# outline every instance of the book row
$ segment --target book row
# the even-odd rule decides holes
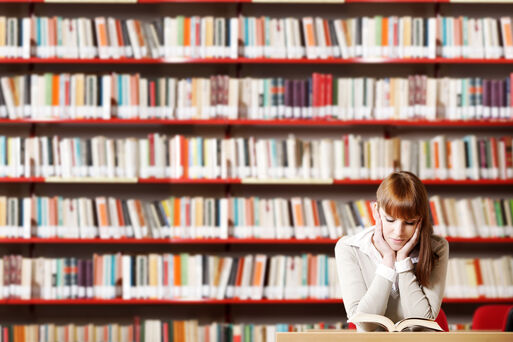
[[[443,134],[426,139],[411,139],[368,137],[352,134],[343,134],[340,139],[300,139],[291,134],[286,138],[229,138],[187,137],[180,135],[169,136],[151,132],[146,138],[112,138],[101,136],[86,138],[76,137],[44,136],[26,137],[0,136],[0,177],[48,177],[69,178],[73,177],[142,178],[229,179],[235,178],[276,179],[382,179],[394,170],[399,169],[411,171],[423,179],[452,179],[456,180],[503,179],[513,179],[512,136],[480,138],[475,135],[467,135],[462,138],[447,139]]]
[[[226,75],[216,75],[200,78],[145,77],[138,74],[122,74],[47,73],[7,76],[0,77],[0,117],[12,119],[30,118],[35,119],[112,119],[176,119],[180,120],[201,119],[315,119],[356,120],[420,119],[437,120],[513,119],[513,90],[511,86],[512,74],[503,79],[467,78],[432,78],[425,75],[413,75],[405,77],[371,78],[367,77],[349,78],[338,78],[330,74],[313,73],[308,79],[268,78],[232,78]]]
[[[449,260],[446,284],[446,295],[452,298],[465,298],[488,297],[498,298],[513,297],[513,257],[509,256],[504,256],[496,259],[488,258],[475,259],[469,258],[453,258]]]
[[[13,341],[20,342],[238,342],[276,342],[276,332],[301,332],[313,329],[322,329],[339,330],[347,326],[341,322],[329,324],[322,322],[311,324],[271,324],[227,323],[213,322],[209,324],[201,324],[196,320],[170,320],[142,319],[135,316],[133,324],[123,323],[93,324],[56,324],[52,323],[40,324],[13,325],[7,324],[0,325],[0,342],[9,342]]]
[[[367,227],[375,224],[369,200],[342,201],[327,199],[313,199],[309,197],[275,198],[247,197],[212,198],[198,197],[171,197],[160,200],[123,199],[111,197],[80,198],[48,197],[32,197],[22,198],[1,196],[0,201],[0,238],[36,238],[101,239],[225,239],[232,238],[249,239],[312,239],[323,238],[336,239],[344,235],[352,235]],[[446,237],[513,237],[513,199],[496,199],[481,197],[457,199],[435,196],[430,197],[430,218],[436,234]]]
[[[81,299],[85,298],[108,299],[121,298],[126,300],[135,299],[228,299],[232,298],[258,300],[264,298],[272,299],[341,298],[336,271],[335,258],[325,255],[302,254],[294,256],[261,254],[238,256],[228,256],[189,254],[185,253],[173,254],[124,255],[118,254],[94,254],[91,259],[67,258],[27,258],[20,255],[5,255],[0,262],[1,296],[5,298],[38,299]]]
[[[42,299],[46,300],[85,299],[110,299],[121,298],[125,300],[137,299],[178,300],[225,299],[260,300],[264,298],[277,300],[288,299],[318,299],[341,298],[335,258],[321,254],[281,255],[251,254],[239,256],[204,255],[183,253],[169,254],[129,255],[119,253],[115,254],[94,254],[91,259],[67,258],[27,258],[20,255],[5,255],[0,261],[1,296],[5,299]],[[500,298],[513,298],[513,256],[504,256],[499,258],[465,259],[451,258],[449,262],[445,296],[451,298],[473,298],[477,297]]]
[[[303,58],[314,59],[366,57],[413,58],[434,58],[438,56],[449,58],[513,58],[513,48],[511,18],[506,16],[498,18],[486,17],[476,18],[464,16],[454,17],[370,16],[339,19],[331,19],[309,16],[300,18],[250,17],[179,16],[158,18],[151,21],[105,17],[88,18],[42,17],[0,17],[0,56],[11,58],[27,58],[34,56],[41,58],[155,58],[173,58],[180,57],[203,58]]]

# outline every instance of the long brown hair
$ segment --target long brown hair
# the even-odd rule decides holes
[[[431,237],[433,230],[429,214],[429,202],[425,186],[417,176],[410,172],[404,171],[400,171],[392,173],[384,179],[378,188],[377,193],[377,204],[384,209],[386,213],[396,218],[407,220],[417,217],[422,218],[419,240],[415,248],[419,248],[419,258],[415,272],[417,279],[422,286],[427,286],[429,282],[429,277],[433,268],[434,264],[438,257],[432,250],[431,241]]]

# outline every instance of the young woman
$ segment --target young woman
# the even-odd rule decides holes
[[[390,174],[380,185],[377,191],[377,200],[373,205],[372,210],[376,224],[355,235],[341,238],[337,243],[335,249],[338,276],[340,281],[343,300],[348,318],[358,312],[383,315],[395,322],[405,318],[420,317],[435,319],[439,313],[444,292],[449,251],[447,241],[441,237],[433,235],[433,230],[429,217],[429,203],[426,189],[418,177],[409,172],[402,171]],[[376,324],[357,324],[357,331],[371,331],[376,329]]]

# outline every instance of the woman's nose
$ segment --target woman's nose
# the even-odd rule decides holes
[[[394,232],[396,235],[396,237],[398,237],[402,236],[402,233],[404,229],[404,223],[398,220],[397,220],[394,227]]]

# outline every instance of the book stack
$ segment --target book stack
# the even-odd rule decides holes
[[[94,254],[92,259],[64,258],[27,258],[20,255],[5,255],[0,261],[0,294],[2,299],[43,299],[47,300],[86,299],[157,299],[161,300],[182,299],[194,300],[209,299],[224,299],[259,300],[263,298],[274,299],[318,299],[341,298],[334,256],[306,254],[294,256],[257,254],[240,256],[223,256],[180,253],[172,254],[125,255],[118,254]]]
[[[253,254],[224,256],[182,253],[172,254],[147,254],[129,255],[117,253],[113,254],[94,254],[92,259],[66,258],[29,258],[18,255],[5,255],[0,261],[0,294],[2,299],[32,299],[55,300],[84,299],[115,299],[190,300],[199,301],[207,299],[219,300],[226,299],[252,300],[273,299],[340,299],[341,295],[337,277],[335,258],[324,254],[280,255]],[[450,258],[446,283],[446,298],[511,298],[513,294],[513,258],[507,255],[496,259],[485,258],[474,259]]]
[[[273,120],[284,119],[377,120],[464,120],[513,119],[513,93],[511,82],[513,74],[501,79],[477,78],[434,78],[419,74],[406,77],[374,78],[370,77],[342,78],[330,74],[316,73],[305,79],[277,78],[234,78],[227,75],[213,75],[209,77],[176,78],[170,77],[147,77],[137,74],[110,73],[106,74],[58,73],[0,76],[0,117],[11,119],[134,119],[201,120],[224,119]]]
[[[83,239],[217,239],[235,238],[240,239],[309,239],[328,238],[334,240],[344,235],[351,235],[375,224],[372,214],[370,200],[343,201],[305,197],[279,198],[243,197],[215,198],[182,196],[156,200],[127,199],[101,196],[93,198],[35,197],[20,198],[0,196],[0,238]],[[430,218],[436,234],[446,237],[482,238],[501,237],[513,237],[513,199],[480,197],[457,199],[435,195],[430,197]]]
[[[82,198],[65,198],[60,197],[34,197],[30,198],[0,197],[0,238],[28,238],[32,237],[45,238],[92,239],[96,238],[105,239],[147,238],[158,239],[204,239],[208,238],[225,239],[229,237],[244,239],[250,238],[263,239],[308,239],[325,238],[336,239],[343,235],[356,233],[364,227],[374,224],[370,208],[370,201],[363,200],[344,202],[326,199],[316,200],[307,197],[281,198],[237,197],[223,198],[183,197],[172,197],[158,201],[147,201],[136,199],[122,199],[110,197]]]
[[[34,56],[41,58],[115,58],[175,58],[179,57],[202,58],[302,58],[315,59],[364,57],[413,58],[434,58],[439,56],[445,58],[513,58],[513,48],[511,18],[506,16],[477,18],[466,16],[451,17],[383,16],[330,19],[314,16],[297,18],[239,16],[235,17],[191,16],[180,15],[173,17],[162,17],[148,21],[137,19],[122,19],[111,17],[80,18],[52,17],[0,17],[0,56],[6,58],[27,58]]]
[[[490,258],[453,258],[449,260],[448,271],[446,281],[446,296],[456,298],[476,298],[480,297],[509,298],[513,297],[513,258],[510,256],[502,256],[504,257],[494,259]]]
[[[88,138],[51,136],[21,137],[0,136],[0,177],[45,177],[68,178],[74,177],[119,179],[150,178],[220,179],[244,178],[269,179],[316,179],[320,180],[341,179],[382,179],[395,170],[399,169],[411,171],[423,179],[452,179],[456,180],[503,179],[513,179],[512,136],[482,138],[472,135],[450,140],[441,134],[429,139],[409,139],[373,137],[367,138],[353,134],[345,134],[339,139],[298,139],[292,133],[286,139],[242,138],[227,138],[185,137],[181,135],[169,136],[151,132],[147,138],[111,138],[103,136]]]
[[[437,195],[430,197],[430,210],[435,233],[443,236],[475,238],[476,237],[513,237],[513,199],[495,199],[487,197],[481,197],[457,199],[453,198],[441,198]]]
[[[347,325],[340,322],[330,324],[322,322],[311,324],[270,324],[224,323],[214,322],[210,324],[201,324],[196,320],[168,320],[142,319],[135,317],[132,324],[115,323],[103,324],[52,324],[11,325],[7,324],[0,325],[0,342],[21,341],[57,342],[61,341],[76,342],[92,342],[96,341],[131,342],[143,341],[148,342],[234,342],[239,341],[274,342],[276,332],[301,332],[313,329],[341,329]]]

